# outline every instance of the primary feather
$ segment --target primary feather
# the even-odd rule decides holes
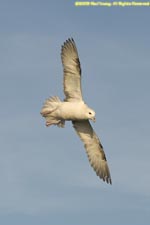
[[[80,63],[77,50],[75,43],[73,39],[68,39],[64,44],[62,47],[61,52],[61,57],[63,66],[64,76],[64,91],[66,98],[65,100],[68,101],[78,101],[82,100],[81,81],[81,70]]]
[[[95,171],[98,176],[102,179],[108,183],[112,183],[110,174],[106,158],[103,148],[102,144],[101,144],[99,139],[93,129],[89,121],[87,120],[83,120],[81,121],[73,121],[73,126],[75,129],[77,133],[83,142],[91,165]]]

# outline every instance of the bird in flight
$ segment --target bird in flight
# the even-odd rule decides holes
[[[81,68],[77,48],[75,43],[73,39],[69,37],[69,39],[65,41],[61,49],[61,58],[63,67],[64,77],[63,83],[65,98],[63,102],[56,96],[51,97],[46,100],[43,106],[41,111],[41,115],[46,118],[46,126],[55,125],[59,127],[64,127],[66,121],[72,121],[73,126],[75,130],[84,144],[89,161],[96,173],[102,180],[112,185],[111,177],[109,169],[103,147],[98,137],[94,131],[89,121],[90,120],[95,121],[95,114],[94,110],[88,107],[83,100],[81,86]]]

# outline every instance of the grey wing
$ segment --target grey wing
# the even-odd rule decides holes
[[[102,179],[108,183],[112,184],[111,177],[105,154],[102,146],[99,139],[93,129],[89,121],[87,120],[83,120],[81,121],[73,121],[73,126],[75,129],[77,133],[83,142],[88,156],[89,161],[91,165],[95,171],[98,176]]]
[[[75,43],[73,39],[68,39],[64,44],[62,47],[61,52],[61,58],[63,66],[64,74],[64,92],[66,97],[65,101],[82,101],[81,81],[81,70],[80,63],[77,50]]]

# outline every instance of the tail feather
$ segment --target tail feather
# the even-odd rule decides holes
[[[57,125],[59,127],[63,128],[65,124],[65,121],[63,120],[58,120],[54,119],[51,117],[50,117],[46,119],[46,125],[47,127],[51,125]]]
[[[48,98],[45,102],[43,107],[41,111],[41,115],[44,117],[46,117],[47,114],[48,116],[48,114],[53,112],[54,111],[58,108],[59,104],[61,101],[57,96],[53,96],[53,97]]]
[[[53,97],[48,98],[45,102],[41,111],[41,114],[44,118],[45,116],[46,122],[46,126],[55,125],[57,125],[59,127],[64,127],[65,121],[60,119],[61,118],[57,118],[53,112],[60,106],[61,101],[57,96],[53,96]]]

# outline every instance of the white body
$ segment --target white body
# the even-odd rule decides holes
[[[84,102],[61,102],[59,106],[55,111],[51,113],[51,116],[53,116],[53,115],[58,118],[60,119],[67,120],[83,120],[88,119],[88,116],[86,116],[86,113],[89,108],[88,107]]]

